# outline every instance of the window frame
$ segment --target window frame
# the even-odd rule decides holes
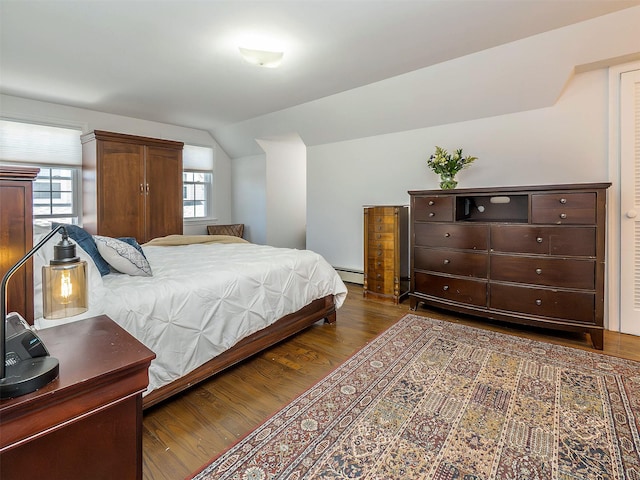
[[[81,209],[81,186],[80,182],[82,167],[78,166],[66,165],[41,164],[39,165],[30,165],[30,166],[41,169],[34,181],[33,196],[32,200],[34,209],[33,218],[34,225],[39,222],[53,222],[57,220],[63,220],[67,223],[67,219],[71,219],[71,223],[75,224],[79,224]],[[70,170],[71,174],[71,183],[72,193],[71,198],[72,204],[71,209],[71,213],[59,214],[36,214],[36,192],[35,184],[43,170],[49,170],[51,179],[51,170]],[[50,194],[49,202],[50,213],[53,208],[52,198]],[[50,193],[53,191],[49,190]]]
[[[183,222],[193,224],[204,221],[208,221],[214,219],[213,210],[213,189],[214,175],[212,171],[195,169],[183,168],[183,193],[185,188],[185,184],[198,185],[205,185],[205,216],[184,217],[184,203],[185,199],[183,194]],[[201,173],[209,176],[209,181],[199,182],[186,182],[184,178],[184,173]]]

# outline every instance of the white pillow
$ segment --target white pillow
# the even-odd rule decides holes
[[[120,272],[133,276],[152,276],[152,270],[146,258],[134,247],[123,241],[114,238],[95,235],[93,236],[100,254],[112,268]]]

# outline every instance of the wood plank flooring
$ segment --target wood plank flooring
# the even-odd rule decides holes
[[[339,310],[336,325],[318,324],[176,397],[145,411],[143,421],[143,476],[145,480],[178,480],[186,478],[256,427],[343,362],[372,339],[410,311],[408,300],[397,306],[362,298],[362,286],[349,284],[349,295],[343,307]],[[455,316],[420,307],[415,313],[540,340],[591,350],[588,335],[543,330],[480,320],[472,317]],[[604,353],[640,361],[640,337],[605,331]]]

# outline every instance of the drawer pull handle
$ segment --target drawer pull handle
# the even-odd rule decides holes
[[[542,300],[540,299],[536,299],[535,303],[539,306],[542,305]]]
[[[539,275],[542,274],[542,269],[538,268],[534,271]]]
[[[381,242],[380,244],[379,242],[377,246],[379,247],[377,248],[379,248],[383,247],[382,246]]]
[[[444,291],[448,291],[449,290],[449,286],[448,285],[444,285],[443,288]]]
[[[436,203],[432,200],[430,200],[428,203],[429,206],[432,206]]]
[[[383,251],[382,253],[382,251],[378,251],[377,254],[378,256],[382,256]]]
[[[567,203],[567,199],[566,198],[562,198],[559,200],[561,204],[565,204]]]
[[[449,259],[445,259],[443,263],[446,265],[450,263],[450,260]]]
[[[566,213],[562,213],[559,215],[561,219],[566,219],[567,217]]]
[[[378,233],[376,236],[376,239],[380,239],[381,237],[380,233],[379,235]]]
[[[444,237],[449,238],[450,237],[450,233],[446,233],[445,232]]]
[[[434,212],[430,212],[429,215],[429,217],[434,217],[435,215],[435,213]]]
[[[377,274],[376,277],[378,279],[382,278],[381,277],[381,274]]]
[[[543,242],[543,238],[541,237],[537,237],[536,240],[537,243],[541,243]]]
[[[376,290],[380,290],[381,288],[381,287],[379,284],[376,288],[378,289]]]
[[[377,222],[381,222],[382,220],[381,216],[380,218],[379,216],[376,220]]]

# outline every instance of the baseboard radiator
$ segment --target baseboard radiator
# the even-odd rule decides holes
[[[351,269],[337,267],[333,267],[344,282],[345,282],[363,285],[364,281],[364,272]]]

